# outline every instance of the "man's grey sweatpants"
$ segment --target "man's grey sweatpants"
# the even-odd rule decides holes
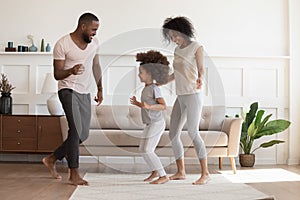
[[[91,116],[91,101],[90,94],[81,94],[70,89],[61,89],[58,93],[63,108],[67,119],[69,128],[68,133],[67,139],[63,143],[62,145],[57,148],[54,152],[54,156],[59,160],[60,160],[66,157],[68,164],[69,168],[79,168],[79,144],[88,139]]]

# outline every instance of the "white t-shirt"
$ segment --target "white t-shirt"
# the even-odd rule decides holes
[[[198,70],[196,60],[196,55],[195,57],[196,51],[202,46],[197,43],[198,42],[192,41],[189,45],[182,49],[177,46],[175,49],[174,54],[174,59],[173,63],[174,69],[174,73],[176,89],[176,93],[177,95],[181,95],[194,94],[200,92],[200,90],[196,88],[196,82],[198,78]]]
[[[94,37],[84,50],[80,49],[74,42],[71,38],[70,34],[68,34],[59,39],[55,45],[53,51],[53,56],[55,60],[65,60],[65,64],[64,69],[68,69],[72,68],[75,64],[83,64],[85,69],[83,73],[79,75],[71,75],[64,79],[58,81],[58,90],[65,88],[68,88],[82,94],[86,94],[90,92],[89,88],[95,81],[92,68],[93,66],[93,60],[95,56],[99,51],[99,44],[98,39]]]

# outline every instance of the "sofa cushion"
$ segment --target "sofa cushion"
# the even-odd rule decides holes
[[[92,146],[98,146],[96,145],[105,146],[139,146],[140,139],[142,136],[142,131],[138,130],[97,130],[90,130],[90,134],[88,139],[82,144]],[[200,131],[200,134],[205,143],[206,147],[221,146],[223,147],[228,145],[228,136],[226,133],[218,131]],[[165,131],[162,136],[158,145],[158,147],[172,146],[169,137],[168,131]],[[181,138],[182,142],[185,147],[193,146],[192,142],[187,132],[188,131],[182,131]]]
[[[141,114],[140,108],[135,106],[121,105],[116,105],[112,106],[108,105],[103,105],[99,106],[92,106],[92,116],[90,129],[100,129],[98,128],[106,129],[111,129],[134,130],[140,130],[144,128],[144,124],[142,123]],[[201,117],[200,126],[200,130],[221,130],[223,122],[225,115],[225,106],[203,106]],[[164,116],[166,123],[166,130],[170,129],[170,118],[172,110],[172,107],[168,106],[164,112]],[[186,130],[186,124],[183,129]]]
[[[222,129],[223,121],[225,117],[225,106],[203,106],[202,113],[201,112],[200,130],[220,130]]]
[[[143,124],[141,119],[140,108],[139,108],[135,106],[126,106],[118,105],[114,106],[103,105],[99,106],[92,106],[92,117],[90,127],[90,129],[112,129],[133,130],[141,130],[144,128],[144,124]]]

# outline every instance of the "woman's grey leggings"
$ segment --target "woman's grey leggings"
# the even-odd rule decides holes
[[[202,93],[195,93],[197,94],[183,95],[178,95],[178,96],[174,104],[173,109],[171,114],[170,129],[169,136],[172,143],[173,153],[174,151],[175,159],[178,160],[183,159],[184,155],[184,150],[183,145],[180,138],[182,129],[186,121],[187,124],[188,133],[194,145],[199,161],[207,158],[206,152],[205,145],[199,133],[199,125],[201,117],[202,105]]]

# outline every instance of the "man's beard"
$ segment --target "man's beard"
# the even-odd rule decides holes
[[[87,43],[91,43],[91,41],[89,35],[83,34],[83,40]]]

